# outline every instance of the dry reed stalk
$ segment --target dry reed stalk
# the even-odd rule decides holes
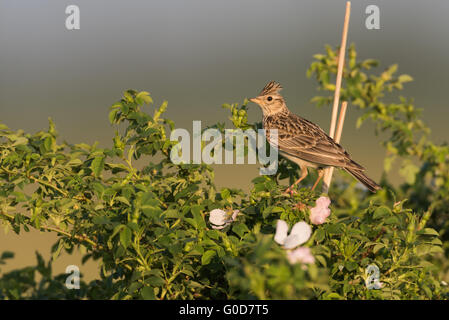
[[[342,79],[345,56],[347,37],[350,15],[351,4],[349,0],[346,4],[346,8],[341,44],[338,59],[337,71],[336,86],[334,94],[334,98],[333,105],[331,122],[329,134],[331,138],[335,138],[335,131],[337,120],[339,102],[341,85]],[[327,168],[324,173],[323,186],[322,188],[324,193],[328,193],[329,188],[331,181],[333,172],[333,168]]]

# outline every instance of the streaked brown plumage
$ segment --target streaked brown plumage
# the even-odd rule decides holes
[[[279,93],[282,88],[278,83],[271,81],[262,90],[259,96],[250,100],[256,103],[262,108],[263,114],[263,126],[266,131],[267,138],[270,143],[274,145],[274,141],[270,141],[270,129],[277,129],[278,135],[278,145],[279,153],[283,156],[299,165],[301,169],[301,177],[296,181],[294,185],[298,183],[307,176],[309,167],[318,169],[319,175],[317,180],[312,188],[314,189],[323,175],[323,169],[330,166],[341,168],[350,173],[367,187],[370,191],[374,192],[380,188],[380,186],[364,174],[364,168],[360,165],[352,160],[349,154],[317,125],[290,112],[286,105],[285,100]]]

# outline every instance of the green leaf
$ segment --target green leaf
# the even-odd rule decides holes
[[[93,217],[92,221],[94,224],[105,225],[110,223],[110,219],[109,219],[105,216],[96,216],[94,217]]]
[[[398,224],[400,223],[399,219],[395,216],[392,216],[390,217],[386,219],[385,219],[384,223],[388,225],[391,224]]]
[[[245,232],[249,232],[249,231],[248,227],[244,224],[242,223],[240,223],[233,226],[232,231],[235,232],[241,239],[244,236]]]
[[[10,259],[14,257],[14,253],[10,251],[4,251],[1,256],[0,259],[1,260],[3,260]]]
[[[150,97],[150,93],[145,91],[141,91],[143,92],[139,92],[136,96],[136,100],[140,105],[143,102],[147,104],[149,104],[153,102],[152,98]]]
[[[58,244],[55,250],[52,255],[52,260],[55,261],[59,255],[61,251],[61,250],[64,246],[64,242],[61,238],[58,242]]]
[[[110,111],[108,116],[109,120],[110,123],[112,124],[116,123],[116,120],[115,119],[118,113],[119,111],[120,113],[120,109],[115,109]]]
[[[401,74],[398,78],[399,82],[401,82],[401,83],[413,81],[413,77],[409,76],[411,75],[404,74],[402,76]]]
[[[14,138],[14,143],[11,145],[14,146],[23,145],[28,143],[28,139],[25,137],[19,137],[15,139]]]
[[[130,228],[126,227],[120,232],[120,241],[124,248],[127,248],[130,244],[131,242],[132,232]]]
[[[331,300],[336,299],[340,300],[345,299],[337,293],[335,292],[330,292],[332,293],[325,294],[324,297],[327,300]]]
[[[431,228],[425,228],[418,233],[421,233],[427,235],[431,235],[438,236],[440,235],[435,229]]]
[[[432,299],[433,293],[432,295],[432,290],[427,286],[426,285],[422,285],[422,287],[420,288],[422,288],[429,299]]]
[[[270,206],[270,207],[265,208],[262,213],[263,220],[264,219],[265,219],[271,214],[273,207]]]
[[[355,271],[353,270],[357,269],[358,265],[356,262],[352,261],[346,261],[345,266],[348,271]]]
[[[44,146],[45,148],[48,152],[52,151],[52,147],[54,143],[54,138],[50,136],[46,138],[45,138],[44,142]]]
[[[199,205],[194,205],[196,206],[192,206],[191,211],[194,219],[196,223],[197,227],[202,228],[206,228],[206,223],[201,213],[201,211],[203,208],[203,207]]]
[[[405,178],[406,182],[411,185],[414,184],[416,178],[416,174],[419,172],[419,168],[417,166],[410,162],[407,162],[399,171],[400,175]]]
[[[142,206],[141,208],[144,214],[149,218],[151,218],[156,219],[160,217],[162,212],[163,212],[161,208],[152,206],[150,206],[144,205],[146,206]]]
[[[120,105],[121,109],[120,109],[123,114],[126,115],[128,114],[129,110],[129,105],[125,103],[124,103]],[[127,100],[130,100],[131,99],[132,101],[132,97],[129,99]]]
[[[158,275],[154,275],[149,277],[148,278],[145,282],[148,284],[153,285],[151,286],[157,287],[164,286],[166,284],[164,280],[159,276]]]
[[[212,258],[216,255],[216,251],[212,250],[207,250],[203,255],[201,260],[202,264],[203,265],[207,265],[211,262]]]
[[[178,218],[182,217],[182,213],[177,210],[173,209],[169,209],[165,211],[164,210],[163,214],[165,218]]]
[[[325,257],[321,255],[317,255],[316,257],[315,255],[316,260],[324,267],[327,267],[327,263]]]
[[[101,198],[105,190],[104,186],[99,182],[96,181],[91,184],[91,187],[95,192],[97,196],[97,197]]]
[[[115,236],[124,228],[127,226],[121,224],[116,226],[115,226],[112,233],[107,242],[108,247],[110,250],[113,246],[112,241]]]
[[[229,189],[224,189],[222,190],[221,191],[221,195],[222,199],[226,200],[230,199],[231,195],[231,194]]]
[[[101,173],[104,168],[104,157],[95,157],[90,166],[91,170],[92,170],[95,177],[98,177]]]
[[[373,253],[375,254],[381,249],[385,247],[385,244],[379,243],[377,244],[373,247]]]
[[[318,242],[320,242],[324,240],[325,238],[325,231],[322,229],[318,229],[315,234],[315,240]]]
[[[145,286],[141,291],[141,295],[144,300],[155,300],[156,298],[155,294],[154,293],[154,288],[147,286]]]
[[[391,215],[392,212],[391,211],[388,207],[384,206],[380,206],[374,211],[373,218],[376,219],[386,216]]]
[[[183,219],[196,229],[198,229],[198,225],[195,219],[191,218],[185,218]]]
[[[342,223],[338,223],[334,224],[331,224],[327,226],[327,232],[330,234],[341,234],[343,232],[344,228],[344,227]]]
[[[121,196],[117,196],[116,198],[115,196],[115,200],[116,200],[125,204],[129,206],[131,206],[131,205],[129,201],[126,197]]]

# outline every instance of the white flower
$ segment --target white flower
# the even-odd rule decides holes
[[[238,213],[239,215],[239,210],[230,211],[230,210],[227,212],[221,209],[215,209],[210,212],[209,221],[211,224],[213,229],[217,229],[219,230],[224,228],[236,220]]]
[[[284,246],[285,249],[292,249],[308,241],[311,235],[312,231],[310,226],[306,222],[302,221],[295,224],[292,229],[289,236],[287,235],[288,227],[287,223],[282,220],[278,220],[276,228],[276,233],[274,239],[276,242]]]

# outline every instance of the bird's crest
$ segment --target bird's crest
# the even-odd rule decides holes
[[[280,90],[282,90],[282,86],[278,83],[274,81],[270,81],[262,90],[260,94],[262,97],[262,95],[275,94],[279,93]]]

